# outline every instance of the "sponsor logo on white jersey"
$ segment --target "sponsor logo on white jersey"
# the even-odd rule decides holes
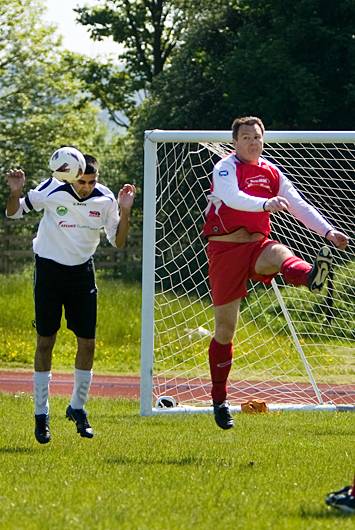
[[[87,225],[78,224],[74,223],[69,223],[68,221],[64,220],[58,222],[58,227],[60,228],[71,229],[75,228],[80,229],[84,229],[92,231],[99,231],[100,229],[100,227],[91,226]]]
[[[246,189],[257,186],[260,187],[267,189],[271,192],[272,191],[271,187],[270,180],[269,178],[263,175],[259,175],[259,176],[250,177],[246,179],[246,185],[245,187]]]
[[[74,228],[78,225],[74,224],[71,224],[64,220],[63,221],[59,221],[58,226],[62,228]]]
[[[64,206],[61,206],[61,205],[56,208],[56,212],[59,216],[63,216],[67,214],[68,213],[68,209]]]

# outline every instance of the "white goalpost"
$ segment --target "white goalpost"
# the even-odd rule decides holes
[[[154,130],[145,132],[144,180],[141,372],[141,414],[196,412],[212,412],[208,349],[215,326],[207,276],[206,242],[202,236],[203,216],[214,164],[233,150],[231,131],[170,131]],[[334,249],[334,267],[328,285],[320,295],[311,294],[307,289],[286,286],[279,274],[269,286],[250,282],[247,297],[242,301],[240,322],[234,341],[234,360],[228,383],[228,397],[232,411],[240,411],[242,403],[251,399],[264,400],[271,410],[355,410],[355,369],[354,354],[355,332],[355,266],[353,249],[351,244],[345,252]],[[301,193],[337,228],[352,236],[355,216],[355,131],[296,131],[266,131],[263,156],[276,164],[290,179]],[[271,237],[285,243],[298,255],[311,262],[324,240],[309,230],[287,213],[273,214]]]

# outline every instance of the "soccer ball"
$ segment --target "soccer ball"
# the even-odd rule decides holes
[[[52,171],[53,177],[61,181],[72,183],[76,181],[85,172],[86,166],[86,162],[82,153],[78,150],[72,147],[62,147],[53,153],[49,161],[49,167]]]

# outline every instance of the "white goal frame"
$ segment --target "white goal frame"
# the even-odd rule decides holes
[[[157,144],[174,142],[185,143],[192,142],[196,143],[217,142],[228,144],[232,142],[232,131],[201,131],[145,130],[144,157],[143,251],[142,288],[141,363],[140,400],[140,413],[144,416],[161,413],[202,412],[212,412],[212,406],[187,406],[159,407],[153,405],[154,338],[155,261],[157,164]],[[268,404],[270,410],[355,410],[355,405],[336,405],[332,403],[324,403],[313,376],[311,368],[304,353],[281,293],[274,279],[272,285],[297,351],[301,359],[318,402],[314,404]],[[266,131],[264,137],[265,143],[286,143],[321,144],[336,143],[355,144],[355,131]],[[232,406],[231,411],[240,412],[240,406]]]

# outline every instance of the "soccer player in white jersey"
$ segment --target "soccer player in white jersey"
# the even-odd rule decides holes
[[[95,344],[97,301],[93,255],[100,241],[100,232],[103,227],[110,244],[121,249],[125,244],[129,229],[130,214],[136,192],[134,184],[125,184],[120,190],[117,197],[106,187],[98,182],[98,164],[95,158],[85,154],[86,171],[78,173],[78,179],[72,184],[51,177],[22,196],[25,183],[25,173],[20,169],[9,170],[7,180],[10,191],[6,211],[7,218],[17,219],[32,211],[43,211],[37,234],[33,241],[33,249],[35,256],[35,274],[34,289],[37,342],[34,363],[35,436],[40,444],[48,443],[51,438],[49,422],[49,385],[51,377],[52,352],[60,325],[63,306],[68,327],[73,331],[77,339],[73,392],[66,414],[67,418],[75,422],[77,430],[81,437],[92,438],[94,434],[88,419],[84,406],[87,400],[91,383]]]
[[[212,386],[212,396],[215,420],[218,426],[225,430],[233,427],[233,419],[230,413],[227,397],[226,384],[233,360],[233,338],[239,315],[241,299],[247,295],[247,283],[249,279],[269,283],[280,271],[286,283],[297,286],[305,285],[313,292],[320,292],[327,278],[331,265],[332,257],[330,248],[326,246],[321,248],[313,266],[295,255],[289,248],[277,241],[269,239],[270,231],[270,214],[280,211],[288,211],[308,228],[331,242],[339,249],[345,249],[348,243],[348,237],[334,227],[311,205],[304,200],[291,183],[275,165],[262,158],[264,126],[258,117],[243,117],[235,119],[232,126],[235,151],[218,162],[214,168],[203,233],[208,239],[209,278],[215,314],[215,333],[209,348],[209,358]]]

